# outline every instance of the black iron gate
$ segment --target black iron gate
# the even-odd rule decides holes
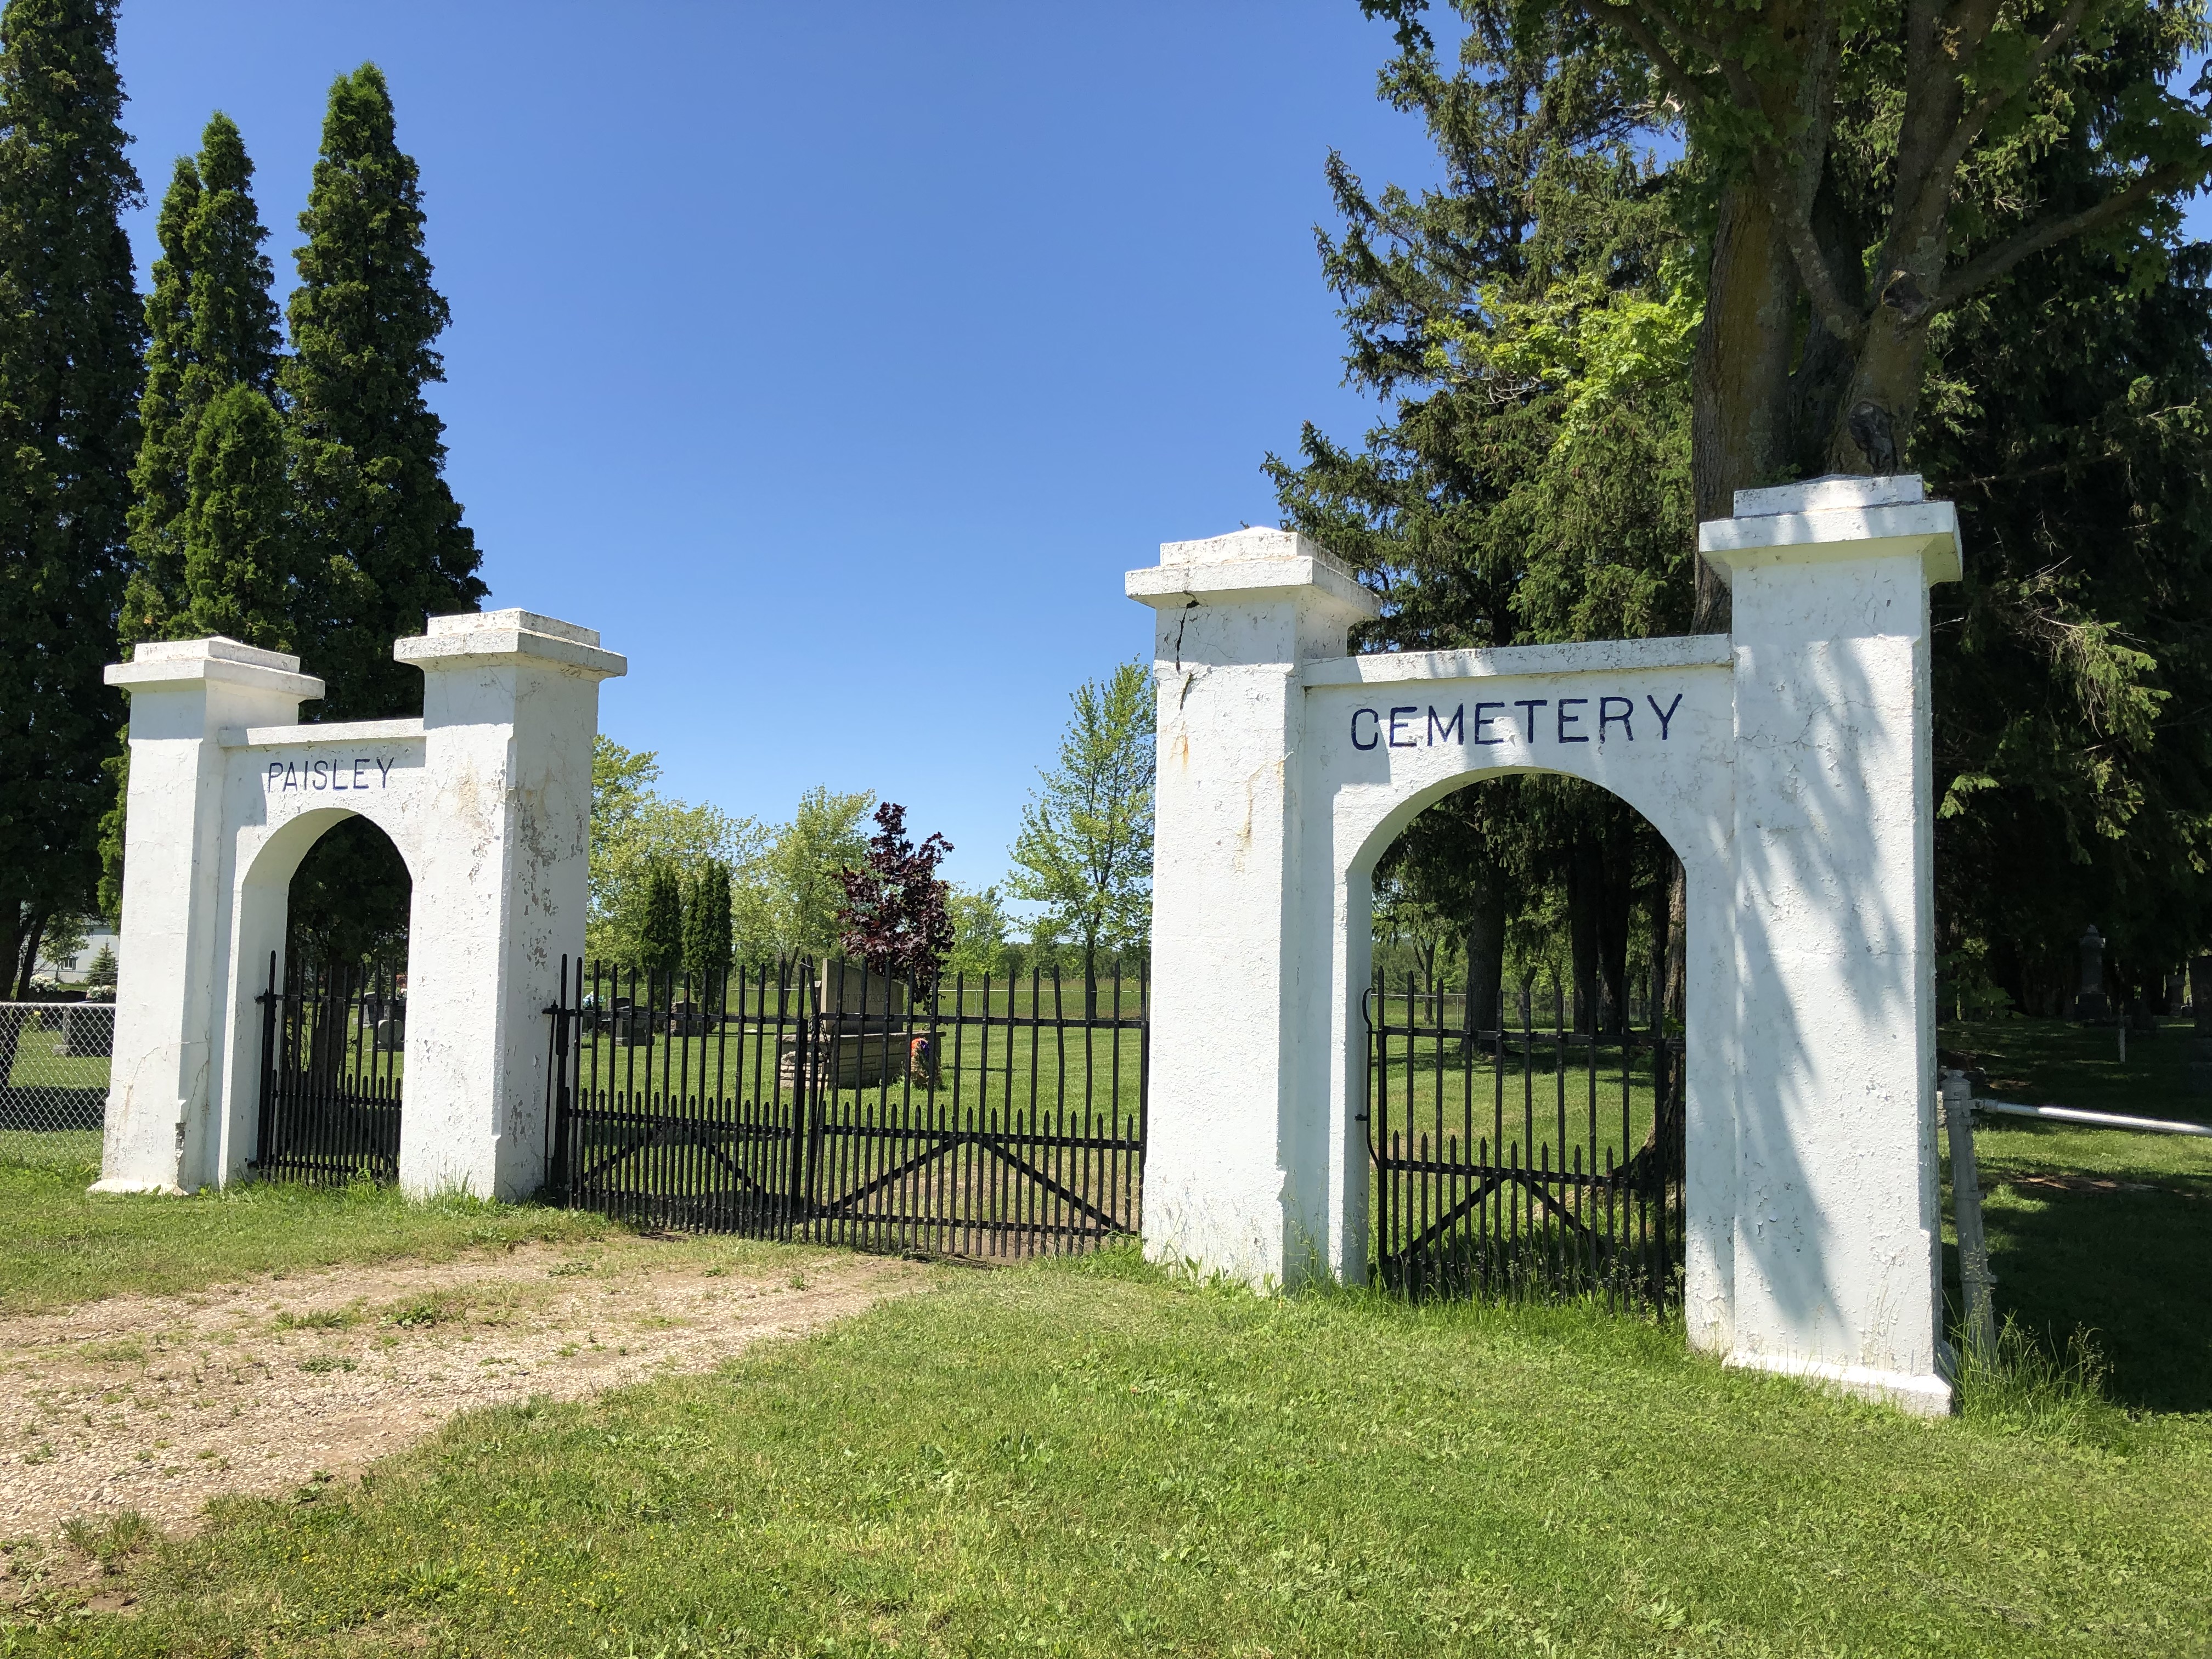
[[[257,999],[264,1011],[256,1170],[265,1176],[342,1183],[361,1179],[388,1182],[397,1178],[401,1106],[404,1006],[390,973],[338,963],[296,975],[289,966],[280,985],[275,953],[271,953],[268,989]]]
[[[652,1225],[847,1243],[873,1249],[988,1257],[1080,1250],[1139,1228],[1147,1054],[1146,981],[1112,972],[1087,994],[1081,981],[948,979],[921,994],[848,964],[781,963],[702,985],[562,963],[562,994],[551,1010],[548,1188],[571,1204]]]
[[[1601,1295],[1612,1304],[1677,1304],[1682,1267],[1683,1044],[1652,1020],[1573,1018],[1571,1000],[1556,985],[1506,993],[1498,1011],[1471,1010],[1465,994],[1425,988],[1411,978],[1393,988],[1378,978],[1364,1000],[1370,1045],[1367,1128],[1372,1164],[1375,1255],[1381,1283],[1402,1293],[1508,1297]]]

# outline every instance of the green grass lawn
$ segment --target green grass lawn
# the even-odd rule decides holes
[[[2087,1331],[2109,1366],[2106,1389],[2117,1402],[2141,1411],[2212,1413],[2212,1139],[2121,1132],[1990,1115],[1975,1133],[1999,1312],[2011,1316],[2051,1355],[2063,1354],[2076,1330]],[[1943,1027],[1940,1042],[1988,1072],[1990,1097],[2190,1121],[2212,1118],[2212,1098],[2191,1094],[2187,1079],[2191,1031],[2186,1022],[2170,1022],[2151,1040],[2134,1036],[2124,1066],[2113,1030],[2052,1021],[2011,1020]]]
[[[124,1292],[172,1293],[247,1275],[408,1256],[443,1256],[465,1249],[521,1242],[599,1237],[623,1229],[598,1217],[534,1206],[501,1206],[460,1197],[410,1204],[392,1189],[363,1186],[336,1189],[259,1182],[185,1198],[92,1196],[84,1188],[98,1176],[99,1135],[76,1133],[48,1136],[15,1135],[0,1146],[0,1313],[20,1313]]]
[[[1163,1279],[1127,1254],[945,1277],[935,1289],[708,1375],[672,1378],[573,1405],[534,1404],[471,1414],[350,1490],[316,1483],[283,1501],[229,1500],[193,1539],[108,1538],[108,1579],[57,1577],[0,1624],[0,1653],[115,1655],[1192,1654],[1196,1655],[2181,1655],[2212,1652],[2212,1149],[2194,1141],[2025,1124],[1978,1134],[2000,1307],[2047,1359],[2087,1327],[2106,1368],[2098,1393],[2038,1362],[1974,1382],[1961,1417],[1924,1422],[1689,1357],[1676,1326],[1570,1308],[1409,1305],[1362,1293],[1262,1299]],[[177,1289],[228,1274],[586,1232],[606,1223],[526,1206],[404,1205],[386,1194],[259,1188],[195,1200],[85,1200],[90,1170],[59,1148],[45,1162],[0,1160],[0,1308],[34,1307],[116,1289]],[[1996,1062],[2055,1083],[2011,1097],[2116,1105],[2058,1092],[2095,1034],[1999,1030]]]
[[[132,1616],[69,1615],[83,1590],[57,1591],[20,1614],[12,1651],[97,1655],[1269,1654],[2158,1655],[2201,1652],[2212,1631],[2212,1422],[2087,1407],[2041,1418],[1995,1408],[1929,1423],[1688,1358],[1676,1330],[1576,1310],[1401,1305],[1354,1294],[1263,1300],[1169,1283],[1120,1259],[971,1275],[711,1375],[671,1379],[584,1403],[484,1412],[378,1469],[357,1493],[312,1487],[287,1500],[229,1502],[204,1534],[115,1559]]]

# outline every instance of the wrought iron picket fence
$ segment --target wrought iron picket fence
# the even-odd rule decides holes
[[[97,1158],[96,1138],[103,1126],[116,1012],[112,1002],[0,1002],[0,1137],[27,1152],[33,1140],[57,1146],[67,1136],[76,1152]]]
[[[1498,1009],[1472,1009],[1464,994],[1443,992],[1411,977],[1390,987],[1379,975],[1364,999],[1369,1047],[1368,1136],[1372,1163],[1375,1255],[1380,1281],[1403,1294],[1506,1297],[1601,1295],[1610,1304],[1676,1304],[1682,1278],[1683,1044],[1646,1012],[1616,1021],[1584,1017],[1593,1029],[1577,1030],[1564,986],[1528,984],[1502,994]]]
[[[272,952],[266,990],[258,1000],[264,1012],[256,1169],[263,1176],[339,1184],[362,1179],[387,1183],[397,1178],[403,1084],[405,1003],[391,971],[343,963],[296,970],[288,963],[282,980]]]
[[[650,1225],[847,1243],[872,1249],[995,1257],[1080,1250],[1140,1227],[1147,1068],[1146,981],[1115,971],[1094,988],[1032,974],[1027,981],[956,976],[925,988],[892,984],[853,964],[792,962],[738,971],[705,984],[564,961],[549,1065],[549,1188],[570,1203]]]

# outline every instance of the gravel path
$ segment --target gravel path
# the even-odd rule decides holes
[[[228,1493],[282,1494],[313,1480],[343,1480],[468,1409],[534,1396],[568,1400],[665,1371],[704,1370],[763,1340],[799,1334],[925,1283],[927,1271],[908,1262],[843,1255],[756,1256],[630,1240],[599,1247],[536,1246],[436,1264],[400,1263],[289,1275],[175,1297],[114,1297],[50,1314],[0,1319],[0,1539],[49,1538],[65,1521],[135,1510],[167,1529],[193,1525],[210,1498]]]

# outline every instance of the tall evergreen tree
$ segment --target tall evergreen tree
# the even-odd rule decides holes
[[[140,444],[131,474],[131,541],[137,564],[127,586],[117,632],[126,653],[138,641],[191,638],[220,633],[265,649],[295,650],[310,598],[301,587],[281,427],[274,407],[279,334],[266,236],[250,190],[253,168],[234,122],[217,111],[206,125],[198,157],[179,157],[157,217],[154,289],[146,302],[148,338]],[[99,909],[118,915],[129,769],[127,748],[110,761],[114,801],[100,823]]]
[[[259,398],[268,418],[234,397],[224,404],[232,435],[210,449],[235,459],[240,421],[259,430],[273,419],[279,336],[270,262],[261,249],[267,236],[251,194],[252,167],[234,122],[218,111],[205,127],[199,156],[179,158],[155,225],[161,254],[153,266],[154,290],[147,301],[147,380],[141,407],[142,440],[132,477],[131,544],[137,561],[118,629],[125,649],[140,640],[193,637],[220,631],[268,648],[283,648],[298,629],[270,610],[267,585],[276,572],[274,548],[264,550],[252,593],[218,594],[204,548],[197,578],[187,572],[189,526],[206,520],[196,508],[193,473],[204,421],[217,401],[236,386]],[[233,496],[238,483],[202,467],[208,483]],[[252,625],[255,638],[233,630]],[[270,501],[282,511],[282,490]]]
[[[671,984],[684,962],[684,934],[682,889],[678,870],[672,861],[658,859],[648,873],[636,967],[659,986]]]
[[[705,998],[715,981],[727,974],[734,960],[732,920],[732,871],[725,860],[711,857],[703,860],[696,871],[683,904],[683,969],[690,979],[693,996]]]
[[[450,319],[447,303],[432,285],[416,163],[397,147],[392,103],[382,72],[367,64],[332,85],[308,206],[299,222],[308,240],[296,253],[301,282],[288,308],[294,352],[283,367],[302,526],[330,601],[313,647],[315,670],[329,686],[324,712],[337,718],[390,716],[420,706],[421,677],[391,660],[391,640],[422,629],[426,614],[474,610],[488,591],[477,574],[480,557],[443,476],[443,424],[424,401],[423,386],[444,377],[434,342]]]
[[[22,993],[46,916],[88,906],[97,878],[97,824],[111,795],[100,763],[112,753],[124,709],[100,672],[114,648],[116,617],[126,574],[129,475],[136,451],[144,319],[120,215],[142,196],[119,123],[124,93],[114,60],[116,0],[11,0],[0,13],[0,958]]]
[[[1630,54],[1575,50],[1571,27],[1472,4],[1460,63],[1449,73],[1425,51],[1404,51],[1383,71],[1382,95],[1424,119],[1443,164],[1444,186],[1416,196],[1395,186],[1372,191],[1333,156],[1328,174],[1345,231],[1320,240],[1325,275],[1342,301],[1352,383],[1398,398],[1394,416],[1355,451],[1307,427],[1301,465],[1268,458],[1285,519],[1345,556],[1383,599],[1383,616],[1360,632],[1360,646],[1421,650],[1680,632],[1692,616],[1688,366],[1699,300],[1678,182],[1637,153],[1645,79]],[[1669,931],[1672,860],[1662,842],[1613,797],[1561,779],[1508,779],[1447,798],[1422,815],[1379,863],[1376,890],[1391,919],[1463,939],[1476,1006],[1496,1007],[1510,933],[1548,956],[1553,921],[1564,921],[1578,1023],[1626,1009],[1629,934],[1638,897],[1649,901],[1649,934],[1663,958]]]
[[[198,421],[188,468],[187,505],[182,519],[185,606],[176,620],[186,638],[221,634],[265,649],[293,649],[298,595],[293,571],[290,500],[283,424],[267,397],[249,384],[226,386],[210,402]]]

